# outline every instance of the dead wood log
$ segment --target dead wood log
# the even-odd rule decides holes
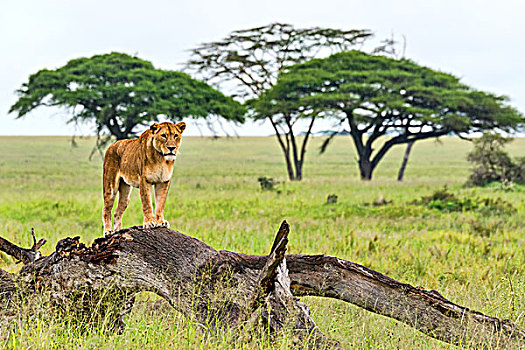
[[[15,302],[13,295],[17,293],[48,293],[56,305],[75,305],[77,312],[93,312],[91,301],[95,300],[97,305],[112,305],[107,308],[98,308],[97,312],[114,320],[115,329],[123,329],[122,316],[132,308],[135,294],[142,291],[151,291],[166,299],[172,306],[214,332],[224,326],[251,329],[262,323],[277,333],[291,326],[300,341],[311,347],[340,347],[337,342],[328,338],[315,326],[306,306],[298,301],[296,297],[308,295],[340,299],[379,314],[391,317],[418,329],[429,336],[454,344],[505,348],[510,346],[518,348],[525,346],[525,332],[509,321],[488,316],[453,303],[434,291],[427,291],[398,281],[360,265],[334,257],[321,255],[285,255],[289,226],[283,221],[269,256],[258,256],[226,251],[218,251],[196,239],[166,228],[146,229],[139,227],[124,229],[106,237],[96,239],[89,248],[80,242],[79,237],[62,239],[52,254],[32,261],[23,260],[25,264],[19,274],[0,273],[0,295],[5,310]],[[23,249],[2,239],[0,250],[18,258]],[[111,298],[107,303],[101,302],[102,298]]]
[[[27,264],[31,263],[41,257],[39,250],[46,242],[46,239],[41,239],[37,243],[33,228],[31,232],[33,240],[33,246],[29,249],[21,248],[14,244],[1,237],[0,238],[0,250],[14,257],[20,262]]]
[[[291,282],[288,272],[285,254],[288,241],[289,225],[283,221],[275,239],[270,253],[259,273],[254,294],[248,310],[251,314],[251,324],[261,322],[273,332],[284,331],[288,326],[295,331],[299,342],[313,348],[340,348],[340,344],[324,335],[318,328],[309,315],[309,310],[305,304],[300,302],[293,295],[290,288]]]

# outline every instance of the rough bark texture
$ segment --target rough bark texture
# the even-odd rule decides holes
[[[52,254],[27,263],[18,275],[0,272],[0,297],[5,310],[17,300],[15,294],[48,291],[53,303],[61,305],[82,300],[82,305],[75,307],[78,312],[93,312],[86,300],[96,301],[97,305],[106,305],[96,298],[110,298],[111,309],[98,308],[97,312],[113,317],[115,329],[123,328],[122,316],[131,310],[135,294],[142,291],[151,291],[166,299],[171,305],[213,332],[224,326],[249,329],[263,325],[276,333],[289,328],[293,329],[299,342],[313,348],[326,347],[340,347],[339,343],[326,337],[315,325],[306,306],[297,300],[297,296],[311,295],[340,299],[379,314],[394,318],[418,329],[428,335],[449,343],[519,348],[525,346],[525,332],[509,321],[494,318],[452,303],[435,291],[428,291],[405,284],[355,263],[324,255],[285,255],[289,226],[283,222],[269,256],[257,256],[225,251],[218,251],[196,239],[165,228],[150,230],[137,227],[122,230],[106,237],[95,240],[90,248],[81,243],[78,237],[61,240]],[[6,244],[0,244],[0,250],[13,255],[5,249]]]

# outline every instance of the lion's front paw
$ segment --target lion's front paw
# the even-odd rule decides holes
[[[169,222],[163,219],[159,220],[158,219],[157,224],[160,228],[161,227],[169,228],[170,226]]]
[[[144,220],[143,224],[143,228],[146,229],[150,229],[154,228],[158,226],[155,220],[151,219],[147,220]]]

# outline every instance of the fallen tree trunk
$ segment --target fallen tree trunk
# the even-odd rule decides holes
[[[283,222],[268,256],[258,256],[226,251],[218,251],[196,239],[166,228],[146,229],[139,227],[124,229],[106,237],[96,239],[90,248],[79,242],[79,237],[64,239],[58,242],[55,253],[40,258],[37,251],[43,241],[34,244],[32,250],[20,248],[4,239],[0,240],[0,250],[25,261],[19,274],[0,273],[0,299],[5,310],[23,300],[19,295],[48,293],[51,303],[80,314],[95,313],[111,320],[114,328],[121,331],[124,326],[122,317],[132,309],[135,294],[142,291],[154,292],[168,301],[171,305],[214,333],[222,327],[236,327],[249,330],[262,324],[276,333],[293,328],[299,342],[312,348],[325,347],[338,348],[340,344],[324,335],[316,326],[307,307],[295,297],[309,295],[340,299],[379,314],[391,317],[417,329],[434,338],[454,344],[505,348],[511,346],[518,348],[525,346],[525,332],[509,321],[488,316],[453,303],[434,291],[428,291],[405,284],[363,266],[333,257],[321,255],[285,255],[289,226]]]

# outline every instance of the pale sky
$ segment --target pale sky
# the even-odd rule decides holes
[[[152,61],[156,67],[166,69],[180,69],[189,56],[189,50],[202,43],[221,39],[234,30],[250,28],[276,22],[288,23],[298,27],[316,26],[343,29],[368,29],[374,32],[378,41],[393,34],[399,38],[404,35],[407,40],[405,56],[423,65],[459,76],[463,82],[479,89],[509,96],[514,106],[525,113],[524,81],[525,77],[525,2],[514,0],[446,0],[442,1],[406,0],[387,1],[371,0],[267,0],[263,1],[217,0],[186,1],[174,0],[88,0],[3,0],[0,5],[0,135],[83,135],[93,133],[89,125],[77,130],[65,124],[66,116],[58,110],[42,107],[21,120],[14,120],[15,114],[7,114],[9,108],[16,100],[15,90],[32,74],[43,68],[54,69],[66,64],[70,59],[115,51],[125,52]],[[269,135],[273,130],[267,125],[250,124],[236,130],[239,135]],[[199,135],[198,129],[191,124],[186,131],[191,135]]]

